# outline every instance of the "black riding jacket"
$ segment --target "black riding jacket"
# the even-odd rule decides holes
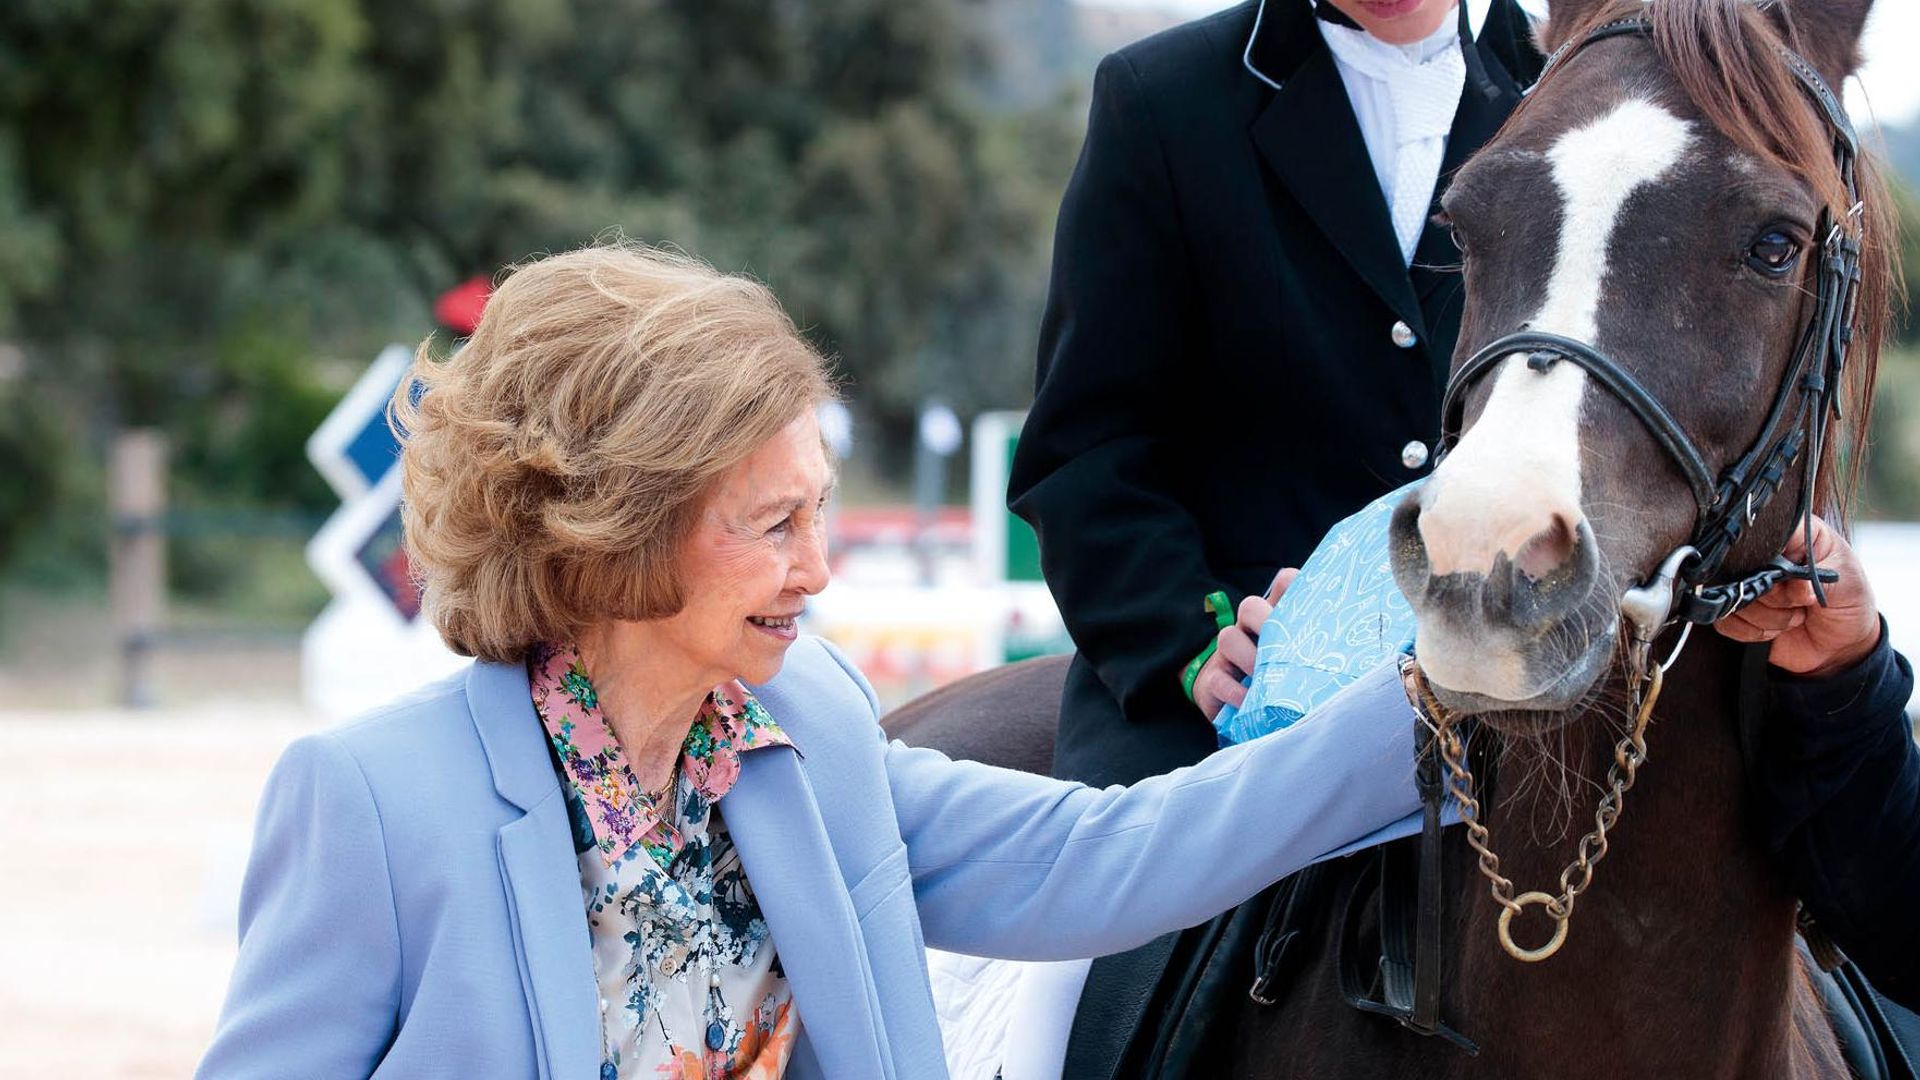
[[[1768,844],[1816,921],[1862,969],[1883,995],[1920,1012],[1920,831],[1920,755],[1905,708],[1915,685],[1909,661],[1889,645],[1884,630],[1876,650],[1849,672],[1822,680],[1803,679],[1769,668],[1769,694],[1755,776],[1755,807]]]

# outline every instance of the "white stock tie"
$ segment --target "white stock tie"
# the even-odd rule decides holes
[[[1451,18],[1430,41],[1404,47],[1387,44],[1357,29],[1323,23],[1320,28],[1336,58],[1345,66],[1369,79],[1390,106],[1378,119],[1390,122],[1391,168],[1378,170],[1403,259],[1410,262],[1426,221],[1450,131],[1464,85],[1465,63],[1456,37],[1423,59],[1418,58],[1430,43],[1454,33]],[[1383,147],[1368,147],[1378,167]]]

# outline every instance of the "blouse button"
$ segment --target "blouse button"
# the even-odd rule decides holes
[[[720,987],[722,982],[720,973],[717,970],[709,973],[709,986],[716,989]]]

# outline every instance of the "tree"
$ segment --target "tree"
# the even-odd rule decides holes
[[[328,153],[359,93],[353,70],[365,27],[353,0],[230,0],[222,3],[137,4],[84,0],[71,3],[23,3],[0,10],[0,204],[11,202],[30,229],[0,256],[10,327],[41,360],[97,388],[101,405],[125,424],[165,423],[202,388],[203,354],[235,311],[252,252],[326,219],[344,179],[337,154]]]
[[[984,56],[972,25],[980,14],[961,0],[423,0],[26,0],[0,7],[0,337],[22,347],[33,395],[82,432],[128,425],[164,425],[182,442],[176,480],[220,500],[324,506],[296,443],[328,399],[326,357],[367,357],[382,342],[426,334],[428,299],[453,282],[609,232],[675,245],[767,280],[851,379],[855,403],[901,444],[920,399],[937,394],[962,409],[1021,404],[1028,392],[1052,211],[1078,139],[1069,102],[998,112],[980,102]]]

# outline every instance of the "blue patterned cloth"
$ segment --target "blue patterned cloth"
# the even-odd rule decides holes
[[[1254,667],[1242,707],[1225,706],[1214,720],[1221,746],[1239,743],[1288,726],[1372,668],[1413,647],[1415,625],[1412,610],[1392,579],[1387,528],[1395,508],[1418,481],[1381,497],[1333,527],[1310,556],[1262,628]]]

